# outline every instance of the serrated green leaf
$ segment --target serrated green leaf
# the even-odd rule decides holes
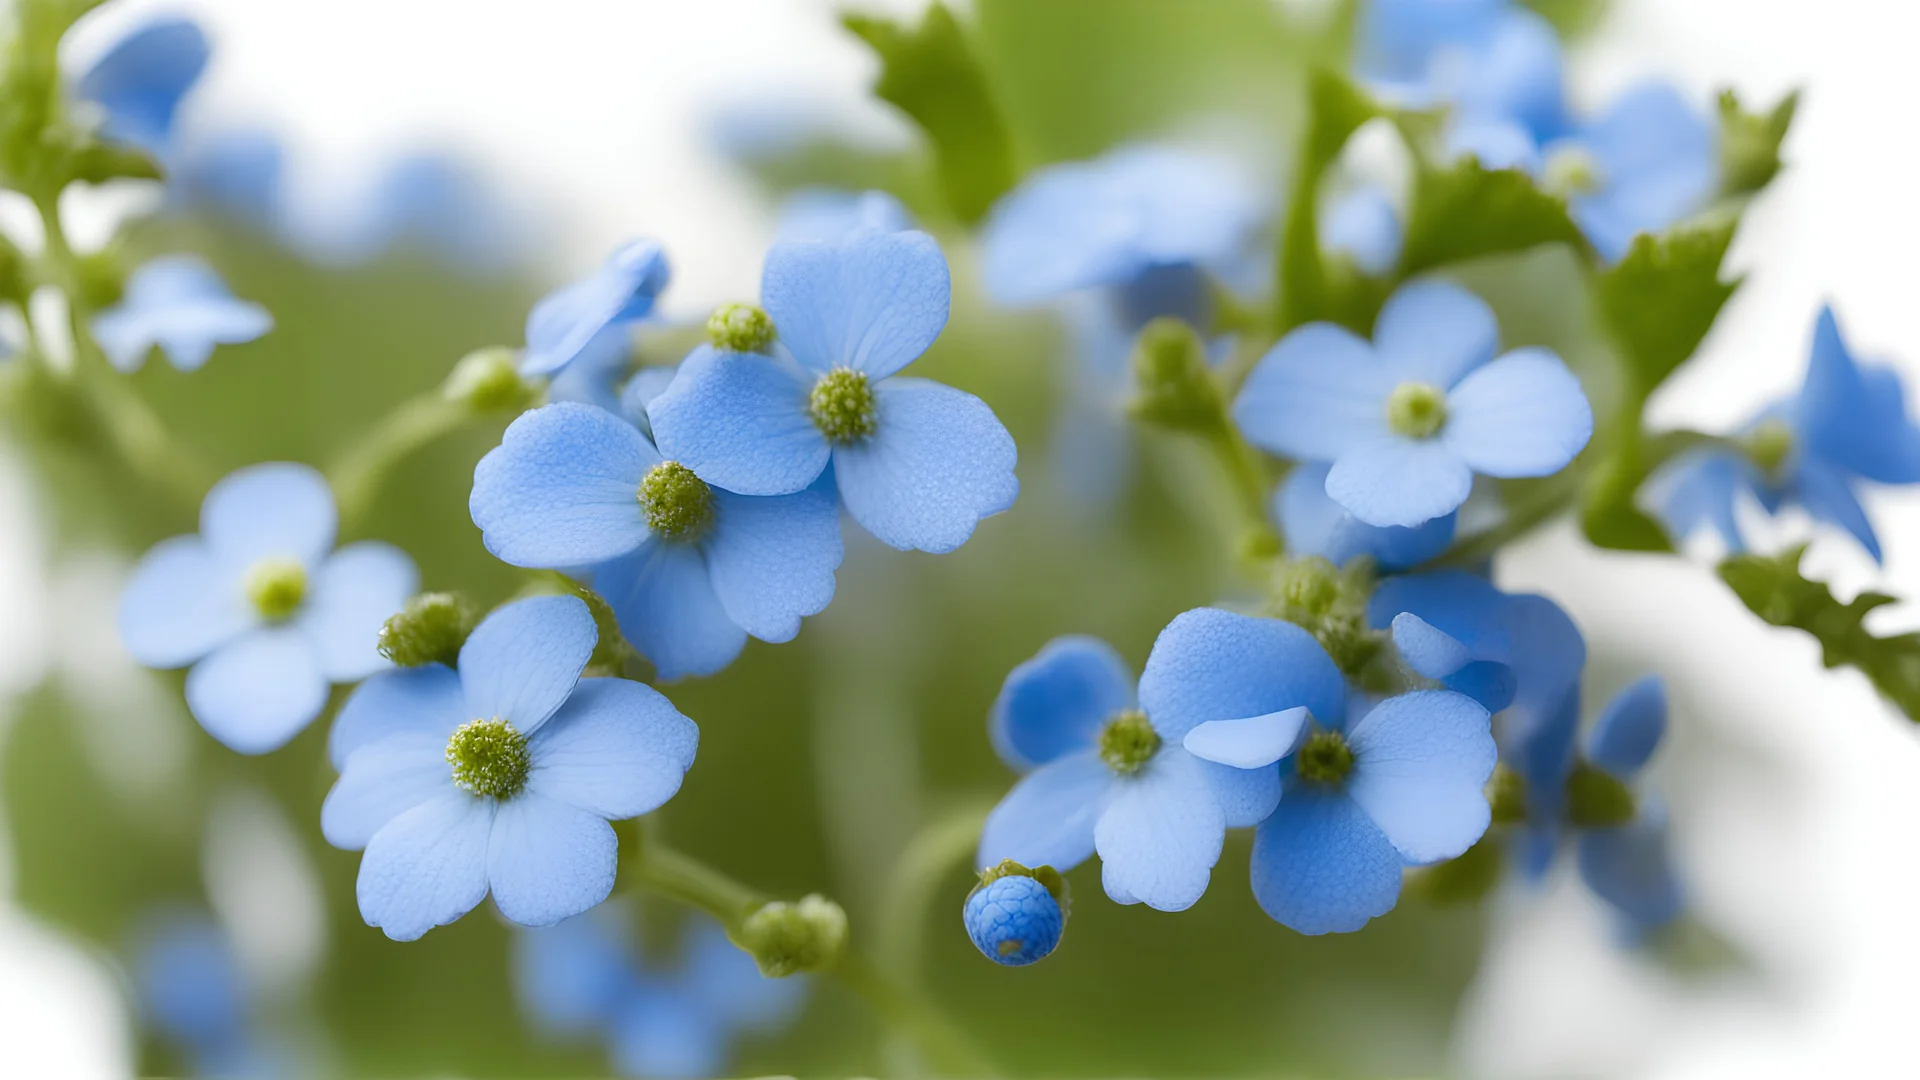
[[[953,213],[966,224],[976,223],[1016,179],[1009,131],[984,69],[957,20],[943,3],[932,4],[918,25],[910,28],[884,18],[849,13],[842,16],[843,25],[866,42],[882,60],[882,71],[874,89],[878,96],[898,107],[916,122],[931,144],[943,192]]]
[[[1278,264],[1281,292],[1278,310],[1280,333],[1314,320],[1333,320],[1365,334],[1380,300],[1368,301],[1353,288],[1366,280],[1356,275],[1332,275],[1322,255],[1318,233],[1319,189],[1322,176],[1357,129],[1381,113],[1380,107],[1363,91],[1339,73],[1316,69],[1309,77],[1308,98],[1309,116],[1301,157],[1292,183]]]
[[[1400,270],[1405,277],[1439,265],[1489,255],[1520,251],[1556,241],[1581,246],[1585,242],[1562,200],[1539,190],[1532,178],[1519,169],[1486,169],[1473,157],[1467,156],[1450,165],[1422,167],[1415,176]]]
[[[1678,227],[1661,236],[1642,234],[1636,237],[1626,257],[1597,276],[1594,289],[1596,314],[1620,353],[1631,402],[1641,402],[1696,350],[1741,282],[1721,280],[1720,268],[1738,222],[1732,219],[1712,224]]]
[[[1730,196],[1748,195],[1765,187],[1781,170],[1780,148],[1791,127],[1798,106],[1799,94],[1797,90],[1788,94],[1771,109],[1763,113],[1749,113],[1742,106],[1736,93],[1729,89],[1721,92],[1719,99],[1721,186],[1722,194]]]

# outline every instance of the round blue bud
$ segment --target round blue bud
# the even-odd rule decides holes
[[[975,891],[965,903],[964,920],[970,939],[986,957],[1005,966],[1023,966],[1042,960],[1056,948],[1063,933],[1065,918],[1060,905],[1048,888],[1030,876],[1005,876],[992,881]]]

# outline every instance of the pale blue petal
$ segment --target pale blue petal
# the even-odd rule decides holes
[[[1705,116],[1695,111],[1670,85],[1654,84],[1639,87],[1620,96],[1598,122],[1582,135],[1582,142],[1597,162],[1603,186],[1597,194],[1572,201],[1573,216],[1605,259],[1622,258],[1637,233],[1662,231],[1705,205],[1713,195],[1718,169],[1715,135]]]
[[[338,522],[333,496],[324,477],[316,470],[303,464],[276,462],[249,466],[230,473],[214,485],[201,504],[200,531],[215,558],[243,569],[264,557],[292,558],[313,569],[333,547]]]
[[[1620,778],[1630,778],[1644,766],[1660,743],[1667,725],[1668,705],[1663,679],[1648,675],[1625,688],[1608,704],[1589,736],[1587,755],[1592,764]]]
[[[1510,9],[1497,20],[1489,37],[1475,49],[1456,98],[1458,111],[1471,115],[1512,117],[1538,138],[1549,138],[1561,132],[1566,122],[1563,51],[1559,35],[1551,24],[1534,12]]]
[[[833,449],[834,471],[841,498],[854,520],[883,542],[898,549],[946,553],[966,542],[980,519],[1009,510],[1018,496],[1017,449],[1010,434],[984,402],[970,394],[924,379],[894,378],[875,385],[878,431],[867,440]]]
[[[1449,157],[1473,156],[1485,170],[1517,169],[1538,176],[1542,167],[1540,149],[1534,137],[1521,125],[1500,117],[1471,116],[1460,118],[1449,127],[1446,139],[1446,151]]]
[[[312,640],[322,673],[335,682],[357,681],[389,665],[376,648],[383,623],[401,610],[418,589],[418,572],[412,559],[402,550],[381,541],[363,541],[342,547],[326,559],[310,582],[307,601],[295,622]]]
[[[1233,163],[1222,158],[1169,147],[1145,144],[1122,147],[1107,154],[1103,161],[1116,179],[1121,209],[1131,217],[1133,226],[1132,244],[1148,265],[1158,266],[1179,263],[1224,263],[1239,255],[1266,211],[1261,197]]]
[[[194,1049],[227,1044],[244,1037],[247,1020],[247,993],[239,963],[226,932],[208,916],[192,910],[170,910],[144,919],[130,973],[139,992],[143,1019],[169,1038]]]
[[[1437,279],[1424,279],[1402,286],[1384,305],[1375,325],[1374,345],[1379,361],[1397,382],[1420,382],[1445,390],[1455,386],[1467,374],[1492,360],[1498,348],[1498,326],[1492,310],[1478,296],[1454,283]]]
[[[1578,380],[1553,352],[1527,347],[1509,353],[1465,377],[1447,396],[1448,419],[1441,437],[1447,447],[1476,472],[1499,478],[1548,476],[1560,470],[1584,448],[1592,435],[1594,415]]]
[[[1369,602],[1368,621],[1377,629],[1389,628],[1398,614],[1408,611],[1466,645],[1475,657],[1500,658],[1510,655],[1511,645],[1505,621],[1509,599],[1484,578],[1459,570],[1445,570],[1390,578],[1382,581]]]
[[[570,402],[593,405],[613,413],[624,415],[620,396],[615,391],[615,385],[625,373],[632,354],[631,327],[623,322],[608,326],[596,335],[570,364],[552,376],[548,383],[546,395],[549,402]]]
[[[335,771],[343,771],[348,757],[359,748],[392,735],[407,733],[433,735],[444,745],[456,727],[476,717],[469,714],[459,676],[444,664],[432,663],[418,667],[381,672],[363,682],[341,708],[329,734],[328,754]]]
[[[412,942],[434,927],[451,923],[470,911],[485,897],[488,888],[487,859],[496,803],[457,790],[414,807],[387,824],[366,845],[355,887],[362,918],[394,940]]]
[[[645,367],[633,374],[620,394],[618,412],[627,421],[653,437],[653,430],[649,412],[654,401],[666,391],[678,373],[678,365],[670,367],[656,366]]]
[[[1156,731],[1169,742],[1183,739],[1188,731],[1207,721],[1242,719],[1304,706],[1323,724],[1338,723],[1345,713],[1345,682],[1325,651],[1307,630],[1279,620],[1253,617],[1203,607],[1178,615],[1158,636],[1140,679],[1140,700]]]
[[[258,617],[247,602],[240,583],[244,567],[220,560],[198,536],[178,536],[157,543],[142,558],[129,579],[119,601],[117,623],[122,642],[129,655],[144,666],[173,669],[198,659],[257,623]]]
[[[1256,770],[1273,764],[1295,751],[1309,727],[1309,711],[1304,705],[1280,711],[1246,718],[1208,721],[1195,726],[1184,735],[1181,745],[1197,758],[1241,770]]]
[[[641,432],[620,418],[594,406],[561,402],[522,414],[506,430],[501,445],[483,457],[476,468],[469,509],[490,553],[516,566],[559,569],[592,565],[633,552],[650,536],[638,497],[641,480],[661,458]]]
[[[591,586],[610,603],[625,638],[653,663],[661,680],[711,675],[727,667],[743,650],[748,633],[731,619],[715,591],[707,560],[696,546],[675,542],[654,542],[630,556],[596,567],[591,574]]]
[[[415,731],[389,735],[356,750],[347,760],[341,774],[321,805],[322,836],[333,846],[349,850],[363,849],[380,830],[401,814],[436,797],[461,793],[454,783],[446,757],[447,737]]]
[[[1270,816],[1282,795],[1282,778],[1277,765],[1246,769],[1196,759],[1229,828],[1242,828],[1255,826]]]
[[[1258,827],[1249,868],[1254,894],[1262,909],[1272,918],[1298,932],[1309,935],[1357,931],[1370,920],[1391,910],[1398,901],[1404,860],[1378,826],[1345,792],[1297,782],[1288,786],[1274,814]]]
[[[1098,732],[1108,719],[1135,704],[1133,679],[1124,660],[1110,645],[1096,638],[1076,635],[1056,638],[1009,674],[989,714],[989,734],[1001,759],[1014,768],[1025,770],[1092,747]]]
[[[811,419],[808,404],[813,378],[789,360],[752,354],[737,354],[699,346],[682,362],[670,386],[647,406],[647,414],[662,456],[685,465],[710,484],[741,494],[764,496],[789,494],[809,487],[827,467],[830,445]]]
[[[122,37],[76,81],[76,96],[100,104],[109,114],[101,132],[111,139],[132,143],[157,153],[169,144],[178,103],[202,75],[211,53],[206,36],[196,23],[186,18],[159,16]]]
[[[1471,650],[1457,639],[1436,628],[1412,612],[1403,612],[1393,617],[1391,627],[1394,644],[1401,656],[1414,671],[1428,679],[1443,679],[1469,664],[1473,658]]]
[[[310,723],[325,708],[329,684],[319,666],[314,648],[305,635],[293,627],[257,628],[219,647],[190,670],[185,683],[185,698],[193,716],[209,734],[231,749],[244,754],[260,754],[279,748]]]
[[[485,617],[461,649],[458,667],[471,717],[505,719],[522,734],[531,735],[569,698],[598,641],[597,629],[585,602],[574,596],[541,596],[510,602]]]
[[[1682,455],[1658,469],[1645,485],[1646,499],[1675,540],[1684,540],[1702,527],[1712,527],[1720,536],[1731,553],[1745,550],[1735,514],[1736,493],[1743,487],[1750,487],[1751,465],[1733,454],[1717,451],[1698,451]]]
[[[1905,393],[1897,374],[1888,368],[1859,366],[1845,344],[1830,306],[1818,316],[1805,382],[1798,399],[1798,425],[1808,447],[1814,454],[1868,479],[1884,483],[1920,483],[1920,433],[1907,413]]]
[[[782,343],[802,365],[820,374],[836,367],[852,368],[876,380],[893,374],[924,353],[947,323],[951,288],[947,264],[936,240],[922,232],[862,231],[835,242],[778,242],[768,251],[762,282],[762,304],[773,320]]]
[[[1487,709],[1467,696],[1449,691],[1417,691],[1384,700],[1350,728],[1348,739],[1354,755],[1353,769],[1347,781],[1347,795],[1367,813],[1409,863],[1428,863],[1459,856],[1479,840],[1490,824],[1490,808],[1483,791],[1498,758]]]
[[[1331,464],[1309,462],[1295,466],[1272,496],[1274,517],[1281,527],[1291,553],[1298,555],[1319,555],[1340,566],[1361,555],[1373,557],[1383,571],[1403,570],[1425,562],[1441,554],[1453,543],[1458,515],[1449,513],[1416,528],[1370,526],[1356,519],[1326,494],[1325,481]]]
[[[1111,801],[1094,828],[1094,844],[1102,862],[1102,884],[1109,897],[1121,904],[1141,903],[1160,911],[1182,911],[1192,906],[1203,895],[1224,843],[1225,817],[1198,760],[1179,747],[1163,747],[1139,773],[1116,784]]]
[[[608,1020],[632,986],[634,977],[628,957],[632,945],[618,920],[607,917],[614,905],[544,928],[514,934],[512,973],[516,995],[522,1008],[546,1029],[565,1034],[586,1034]]]
[[[1510,9],[1505,0],[1373,0],[1360,8],[1355,68],[1369,80],[1409,81],[1426,79],[1436,55],[1446,49],[1457,49],[1485,41]]]
[[[983,869],[1010,858],[1031,868],[1051,866],[1063,873],[1085,861],[1095,850],[1095,825],[1116,793],[1116,777],[1093,749],[1056,758],[1020,779],[989,815],[984,825],[977,854],[977,865]]]
[[[726,1066],[726,1035],[717,1016],[695,1007],[690,999],[662,989],[648,988],[630,996],[611,1021],[609,1036],[614,1061],[624,1075],[652,1080],[694,1080],[721,1075]]]
[[[1872,525],[1845,472],[1809,453],[1799,459],[1795,473],[1796,493],[1810,515],[1816,520],[1837,525],[1854,537],[1877,563],[1882,562],[1882,550]]]
[[[159,345],[177,369],[191,372],[203,366],[217,344],[242,344],[264,335],[274,326],[272,317],[262,306],[234,299],[216,273],[197,257],[176,255],[157,257],[133,272],[121,302],[95,319],[90,329],[114,368],[129,372],[141,367],[150,348]]]
[[[886,232],[906,231],[916,227],[912,216],[897,198],[885,191],[871,190],[858,193],[815,188],[797,191],[788,197],[782,207],[777,233],[777,240],[836,242],[857,231],[874,230]]]
[[[616,872],[617,838],[610,824],[600,815],[529,790],[497,805],[487,851],[486,874],[496,905],[507,919],[525,926],[548,926],[592,908],[610,895]]]
[[[616,821],[648,813],[667,802],[679,789],[684,776],[693,763],[698,743],[698,728],[657,691],[641,683],[615,678],[583,678],[562,709],[530,738],[531,767],[526,790]]]
[[[1643,818],[1625,826],[1587,832],[1580,837],[1578,858],[1582,876],[1592,891],[1642,929],[1661,926],[1679,916],[1685,900],[1668,855],[1664,820],[1657,817],[1651,820]]]
[[[684,972],[686,994],[707,1014],[719,1017],[729,1025],[751,1031],[771,1032],[784,1027],[798,1015],[805,1003],[810,985],[805,977],[770,978],[762,974],[749,954],[733,943],[719,924],[707,918],[697,918],[686,932]]]
[[[713,591],[731,621],[757,638],[773,642],[789,641],[798,634],[802,618],[820,612],[831,602],[835,589],[835,572],[844,558],[838,502],[830,486],[819,482],[812,488],[788,496],[752,497],[715,489],[713,530],[702,544]]]
[[[523,374],[546,375],[559,370],[575,360],[600,332],[613,323],[641,318],[651,311],[653,302],[670,280],[670,269],[660,245],[648,241],[632,241],[617,249],[596,272],[543,298],[530,312],[526,326],[527,347],[520,366]]]
[[[1327,494],[1363,523],[1379,527],[1417,527],[1457,510],[1471,491],[1472,471],[1456,452],[1439,439],[1418,441],[1394,436],[1378,437],[1343,454],[1333,464],[1326,482]]]
[[[1346,255],[1365,275],[1380,276],[1392,269],[1398,261],[1403,239],[1402,225],[1392,203],[1378,187],[1364,186],[1349,193],[1326,209],[1320,224],[1322,247],[1326,252]]]
[[[1490,661],[1475,661],[1464,666],[1443,680],[1446,687],[1473,698],[1492,712],[1498,712],[1508,707],[1515,699],[1518,687],[1518,678],[1513,668],[1506,664]]]
[[[1258,362],[1233,403],[1232,417],[1250,441],[1276,454],[1308,461],[1329,461],[1381,437],[1387,431],[1386,402],[1396,382],[1366,341],[1333,324],[1315,323],[1293,330]]]

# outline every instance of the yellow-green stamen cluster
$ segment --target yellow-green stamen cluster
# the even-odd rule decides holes
[[[697,539],[711,521],[713,514],[713,498],[711,488],[688,468],[675,461],[665,461],[651,468],[642,480],[637,496],[650,530],[663,538],[679,540]]]
[[[1353,752],[1344,737],[1338,732],[1322,730],[1313,733],[1296,753],[1296,770],[1302,779],[1313,783],[1332,784],[1341,782],[1352,771],[1354,760]]]
[[[1414,439],[1426,439],[1438,435],[1448,419],[1445,392],[1431,384],[1419,382],[1406,382],[1397,386],[1389,396],[1386,408],[1388,424],[1395,433]]]
[[[709,318],[706,327],[709,340],[715,348],[735,352],[748,353],[763,352],[775,339],[775,327],[767,313],[756,305],[741,303],[720,306]]]
[[[476,795],[498,799],[512,798],[525,788],[531,761],[527,738],[516,730],[508,720],[496,718],[470,720],[455,730],[448,743],[444,758],[452,769],[452,779],[457,786]]]
[[[1138,710],[1127,710],[1116,714],[1106,722],[1099,734],[1097,742],[1099,755],[1104,763],[1118,775],[1131,775],[1136,773],[1150,760],[1161,745],[1161,739],[1144,713]]]
[[[255,562],[247,571],[244,580],[244,589],[248,599],[263,618],[269,621],[280,621],[290,617],[299,609],[305,598],[307,586],[307,577],[304,565],[298,560],[282,557],[268,557]]]
[[[830,442],[839,445],[855,443],[870,437],[877,431],[878,423],[875,394],[866,374],[846,368],[834,368],[816,382],[810,394],[809,411],[814,423]]]

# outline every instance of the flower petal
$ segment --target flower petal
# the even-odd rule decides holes
[[[1698,451],[1684,454],[1656,470],[1643,489],[1645,498],[1675,541],[1685,540],[1703,526],[1710,526],[1718,533],[1730,552],[1737,553],[1746,549],[1735,516],[1736,493],[1743,487],[1751,487],[1750,464],[1732,454],[1716,451]]]
[[[593,569],[592,587],[605,598],[614,611],[623,635],[653,663],[661,680],[714,674],[733,662],[745,645],[747,632],[731,620],[714,589],[706,558],[697,547],[677,542],[655,542],[628,556]]]
[[[507,919],[525,926],[548,926],[592,908],[607,898],[614,882],[617,860],[617,838],[610,824],[596,813],[529,791],[498,804],[487,852],[486,872],[496,905]]]
[[[153,668],[175,668],[196,660],[255,625],[259,619],[246,602],[239,578],[243,568],[221,561],[199,536],[181,536],[161,541],[148,551],[134,570],[119,600],[117,624],[123,645],[135,661]]]
[[[201,507],[201,534],[216,558],[229,565],[244,567],[263,557],[295,558],[308,567],[316,566],[333,546],[338,521],[332,493],[324,477],[315,469],[298,463],[274,462],[245,467],[227,475],[211,488]]]
[[[322,673],[331,681],[344,682],[361,679],[389,665],[376,649],[382,626],[389,617],[401,611],[418,587],[418,572],[412,559],[398,548],[380,541],[363,541],[340,548],[323,563],[314,578],[308,601],[296,621],[313,643]]]
[[[1416,528],[1458,509],[1471,491],[1472,471],[1442,440],[1417,441],[1389,435],[1342,455],[1328,473],[1326,493],[1364,524]]]
[[[1441,679],[1453,674],[1472,661],[1472,653],[1463,643],[1433,626],[1411,612],[1403,612],[1393,617],[1391,626],[1393,641],[1401,656],[1414,671],[1428,679]]]
[[[109,114],[101,132],[111,139],[133,143],[157,154],[169,144],[177,105],[203,74],[211,51],[204,31],[190,18],[159,16],[123,36],[80,77],[74,90],[78,97],[101,104]]]
[[[1400,287],[1382,308],[1375,325],[1374,346],[1380,363],[1392,373],[1396,383],[1413,381],[1448,390],[1470,372],[1492,360],[1498,348],[1498,326],[1491,308],[1475,294],[1449,281],[1428,278]]]
[[[1177,747],[1165,747],[1137,774],[1116,784],[1112,801],[1095,825],[1094,842],[1102,861],[1102,883],[1110,898],[1121,904],[1144,903],[1159,911],[1180,911],[1192,906],[1204,893],[1224,843],[1225,817],[1197,758]]]
[[[762,299],[783,343],[801,364],[819,374],[835,367],[851,368],[877,380],[893,374],[924,353],[947,324],[951,289],[948,266],[936,240],[919,231],[884,232],[876,230],[856,232],[837,242],[781,241],[769,249],[763,274]]]
[[[1630,778],[1643,767],[1661,742],[1667,724],[1668,708],[1664,682],[1657,676],[1646,676],[1623,690],[1609,703],[1589,736],[1587,756],[1592,764],[1620,778]]]
[[[1322,246],[1326,252],[1346,255],[1363,274],[1380,277],[1393,268],[1398,261],[1403,239],[1403,228],[1391,201],[1378,186],[1368,185],[1354,190],[1330,206],[1323,215],[1320,225]]]
[[[1327,495],[1325,484],[1330,464],[1309,462],[1297,465],[1272,496],[1273,516],[1282,528],[1290,553],[1317,554],[1340,566],[1361,555],[1372,556],[1383,570],[1401,570],[1416,566],[1444,552],[1454,539],[1458,515],[1446,514],[1416,528],[1378,527],[1361,522]]]
[[[531,764],[526,790],[584,809],[606,819],[618,820],[643,815],[664,804],[676,793],[698,750],[698,728],[652,687],[624,679],[590,678],[581,680],[569,701],[530,740]]]
[[[614,903],[589,914],[548,927],[514,934],[511,972],[516,996],[522,1009],[541,1027],[560,1034],[586,1035],[606,1023],[632,987],[634,979],[629,956],[634,946],[622,923],[610,916]]]
[[[492,555],[516,566],[561,569],[591,565],[630,553],[650,536],[638,497],[641,480],[661,457],[634,426],[600,408],[575,403],[557,403],[522,414],[506,430],[501,445],[485,455],[476,467],[469,511]]]
[[[1304,705],[1322,723],[1336,723],[1345,717],[1346,683],[1319,643],[1306,630],[1279,620],[1246,616],[1211,608],[1201,608],[1178,615],[1158,636],[1140,679],[1140,700],[1156,731],[1167,741],[1179,740],[1201,723],[1260,716]]]
[[[1205,722],[1194,727],[1185,734],[1181,743],[1188,752],[1205,761],[1218,763],[1239,770],[1252,770],[1273,764],[1295,751],[1309,726],[1309,709],[1302,706],[1258,716]]]
[[[1396,382],[1368,343],[1334,324],[1313,323],[1292,331],[1259,361],[1243,385],[1233,405],[1232,417],[1250,441],[1276,454],[1307,461],[1330,461],[1383,436],[1387,432],[1386,401]]]
[[[409,669],[398,669],[374,674],[358,687],[341,708],[329,734],[328,754],[335,771],[343,771],[350,755],[361,747],[398,734],[427,734],[439,739],[443,747],[455,728],[471,719],[458,674],[442,664],[435,663]]]
[[[1448,419],[1440,440],[1474,471],[1498,478],[1551,476],[1573,460],[1592,436],[1592,411],[1579,382],[1555,354],[1542,348],[1517,349],[1466,376],[1447,396]]]
[[[370,839],[362,859],[355,888],[362,918],[394,940],[412,942],[436,926],[452,923],[482,901],[488,888],[487,857],[495,803],[457,790],[434,798],[400,814]]]
[[[782,358],[723,352],[701,345],[682,362],[670,386],[647,406],[647,415],[662,456],[687,466],[709,484],[744,495],[766,496],[790,494],[807,488],[823,473],[830,458],[829,444],[810,418],[809,401],[813,378],[796,364]]]
[[[484,618],[461,649],[458,664],[470,717],[507,719],[521,734],[530,736],[569,698],[597,643],[598,633],[586,604],[573,596],[540,596],[505,604]]]
[[[651,310],[654,300],[670,281],[670,269],[660,246],[650,241],[632,241],[619,248],[593,273],[546,296],[531,309],[526,325],[527,347],[520,368],[527,375],[547,375],[566,367],[611,323],[641,318]]]
[[[793,1020],[804,1004],[810,984],[803,978],[770,978],[762,974],[749,954],[733,943],[719,924],[709,919],[699,919],[686,931],[683,948],[686,995],[704,1011],[748,1031],[774,1032]]]
[[[1819,457],[1881,484],[1920,482],[1920,433],[1907,413],[1905,392],[1892,369],[1859,365],[1843,340],[1831,306],[1823,309],[1818,319],[1804,386],[1799,396],[1799,425],[1809,448]]]
[[[649,987],[631,995],[611,1019],[608,1037],[614,1062],[623,1075],[661,1080],[693,1080],[720,1075],[726,1070],[728,1035],[717,1017],[696,1007],[694,1002],[676,993]]]
[[[1299,933],[1310,935],[1357,931],[1373,918],[1392,910],[1397,902],[1402,882],[1403,859],[1372,819],[1346,793],[1297,782],[1287,789],[1274,814],[1257,828],[1250,866],[1255,899],[1269,916]]]
[[[713,530],[702,546],[715,595],[731,621],[754,636],[770,642],[787,642],[799,633],[802,617],[818,613],[830,603],[835,591],[835,572],[844,558],[838,503],[830,486],[820,483],[789,496],[751,497],[715,489]]]
[[[1010,858],[1031,868],[1050,866],[1065,873],[1093,854],[1095,826],[1114,794],[1115,776],[1092,749],[1054,759],[1020,779],[989,815],[982,830],[976,864],[984,869]]]
[[[1009,510],[1018,495],[1017,450],[1012,438],[989,407],[977,397],[928,380],[895,378],[874,386],[879,427],[875,435],[860,443],[836,448],[832,455],[839,492],[851,516],[878,539],[898,549],[945,553],[958,547],[970,537],[980,519]]]
[[[280,627],[254,629],[218,648],[191,669],[185,682],[185,697],[192,714],[207,732],[232,750],[245,754],[261,754],[281,747],[319,714],[326,705],[329,685],[320,668],[312,645],[298,629]]]
[[[1110,645],[1096,638],[1074,635],[1054,639],[1008,675],[989,715],[989,736],[1003,761],[1022,771],[1092,747],[1099,730],[1111,716],[1135,705],[1134,683],[1124,660]]]
[[[404,732],[382,738],[355,751],[322,804],[321,819],[322,836],[333,846],[349,850],[363,849],[378,832],[399,815],[438,796],[462,793],[454,784],[446,756],[447,738],[421,732]]]
[[[1685,899],[1667,852],[1666,826],[1662,816],[1641,819],[1624,826],[1587,832],[1580,837],[1578,859],[1582,877],[1589,889],[1641,929],[1656,928],[1679,916]]]
[[[1384,700],[1353,726],[1347,736],[1355,758],[1345,791],[1354,803],[1361,807],[1409,862],[1428,863],[1462,854],[1484,834],[1490,823],[1490,809],[1483,790],[1498,758],[1487,709],[1464,694],[1446,691],[1416,691]]]
[[[1870,520],[1854,492],[1847,476],[1842,470],[1809,454],[1801,457],[1796,470],[1796,492],[1808,512],[1815,520],[1837,525],[1854,537],[1877,563],[1882,562],[1882,550]]]
[[[1198,765],[1222,812],[1227,828],[1242,828],[1255,826],[1272,814],[1282,794],[1282,778],[1277,765],[1243,769],[1200,759]]]

